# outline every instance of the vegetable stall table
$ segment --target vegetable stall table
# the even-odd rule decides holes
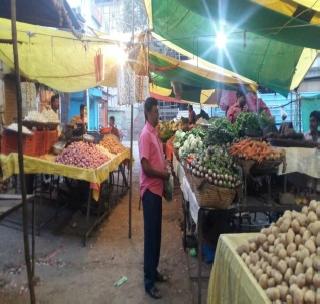
[[[241,214],[261,212],[268,214],[274,212],[281,213],[287,210],[299,210],[302,208],[297,205],[280,205],[275,203],[265,204],[261,204],[261,202],[251,203],[238,201],[230,206],[226,209],[221,209],[219,210],[215,208],[201,207],[190,185],[185,173],[184,168],[174,155],[173,158],[173,170],[180,183],[180,187],[183,195],[182,204],[183,208],[184,220],[183,242],[185,247],[187,242],[187,227],[192,220],[196,225],[196,233],[198,244],[198,258],[197,262],[198,266],[197,280],[198,286],[198,303],[201,303],[201,284],[204,277],[202,277],[202,257],[203,233],[202,228],[205,215],[208,211],[217,213],[231,216],[238,213],[241,221]],[[228,304],[233,302],[224,302]]]
[[[285,150],[286,156],[286,166],[284,170],[281,165],[279,168],[278,175],[284,175],[284,188],[283,190],[286,194],[287,188],[288,175],[297,173],[305,175],[309,177],[310,184],[312,189],[316,190],[319,188],[320,178],[320,148],[304,147],[278,147]]]
[[[279,174],[301,173],[309,176],[316,179],[320,179],[320,149],[316,148],[292,147],[280,147],[285,150],[286,154],[286,170],[282,173],[281,168],[280,167]]]
[[[122,153],[117,155],[113,158],[98,168],[94,169],[87,169],[61,164],[54,161],[55,157],[52,155],[46,155],[39,158],[27,156],[24,156],[24,164],[25,174],[42,174],[62,176],[75,180],[82,180],[90,183],[90,191],[87,202],[86,213],[86,223],[88,227],[83,236],[83,243],[86,244],[87,239],[90,234],[102,221],[107,215],[107,211],[103,212],[94,222],[92,225],[89,225],[90,210],[90,206],[93,199],[101,204],[99,201],[99,196],[103,189],[102,188],[109,179],[110,174],[118,170],[122,175],[123,181],[127,186],[127,178],[125,175],[124,165],[130,157],[130,150],[126,149]],[[14,175],[19,173],[18,162],[18,155],[15,153],[7,155],[0,155],[0,160],[2,175],[2,179],[4,180]]]
[[[207,304],[233,303],[234,304],[247,304],[251,303],[258,304],[271,303],[266,294],[254,277],[242,259],[236,252],[236,248],[247,240],[255,236],[255,233],[244,233],[240,234],[229,234],[221,235],[219,239],[215,257],[215,261],[211,271],[208,288],[208,293]]]
[[[184,226],[183,241],[184,245],[186,244],[187,230],[187,224],[191,219],[187,219],[190,215],[193,222],[196,224],[198,249],[197,247],[197,265],[198,263],[197,272],[198,296],[198,303],[200,304],[202,296],[201,289],[202,281],[204,278],[202,275],[202,248],[204,239],[203,238],[203,233],[202,229],[204,217],[207,211],[218,211],[214,208],[209,208],[200,206],[195,195],[192,190],[188,180],[185,175],[184,169],[180,162],[176,158],[173,154],[173,169],[177,178],[179,179],[180,185],[181,190],[183,195],[182,204],[183,202]],[[230,206],[230,208],[223,210],[218,210],[227,213],[233,212],[233,206]]]

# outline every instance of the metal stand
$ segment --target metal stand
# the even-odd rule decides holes
[[[203,235],[202,231],[203,217],[203,210],[201,207],[198,212],[198,223],[197,227],[198,245],[198,254],[197,252],[198,258],[198,304],[201,304],[202,290],[201,291],[202,271],[202,249]]]
[[[101,184],[100,193],[100,199],[98,203],[97,201],[98,206],[97,213],[97,217],[91,225],[90,220],[90,211],[92,204],[92,190],[90,190],[86,206],[86,225],[87,227],[82,237],[83,245],[86,246],[87,240],[92,232],[97,228],[110,213],[116,202],[125,194],[128,189],[128,185],[125,167],[124,164],[121,164],[118,171],[112,172],[110,175],[110,179]],[[114,175],[117,174],[117,183],[115,183]],[[102,192],[107,193],[107,197],[103,197]],[[120,182],[120,174],[122,178]]]

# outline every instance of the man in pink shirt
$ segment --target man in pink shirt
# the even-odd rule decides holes
[[[159,264],[161,240],[162,204],[162,197],[164,189],[164,181],[169,179],[170,175],[166,167],[166,162],[164,157],[163,146],[159,137],[156,129],[159,119],[158,103],[156,99],[150,97],[146,99],[144,107],[146,123],[141,133],[139,141],[139,149],[141,166],[142,168],[140,176],[140,188],[143,206],[144,226],[144,273],[145,291],[153,298],[158,299],[162,297],[154,282],[163,282],[168,279],[159,273],[157,269]]]

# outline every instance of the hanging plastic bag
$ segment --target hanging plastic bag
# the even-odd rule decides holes
[[[173,197],[173,177],[171,174],[169,179],[165,181],[164,188],[164,192],[163,196],[165,199],[165,200],[169,202],[172,201]]]
[[[287,114],[283,107],[281,107],[280,110],[281,119],[284,121],[285,121],[288,115]]]

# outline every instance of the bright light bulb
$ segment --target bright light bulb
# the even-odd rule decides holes
[[[109,56],[110,56],[114,59],[117,64],[121,65],[125,64],[128,59],[128,55],[123,48],[122,48],[118,46],[110,46],[108,49]]]
[[[117,59],[118,64],[122,65],[126,63],[125,62],[128,60],[128,54],[121,48],[120,47],[116,56],[116,61]]]
[[[221,31],[217,33],[215,41],[216,46],[221,49],[224,49],[227,43],[227,37],[223,31]]]

